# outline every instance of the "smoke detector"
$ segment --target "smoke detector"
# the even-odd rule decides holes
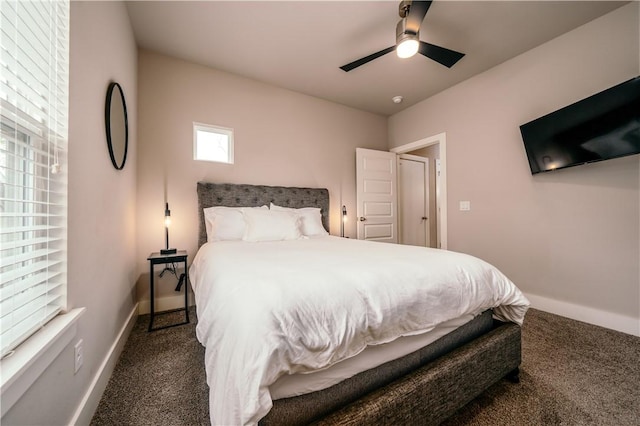
[[[403,101],[403,97],[401,96],[394,96],[392,99],[392,100],[395,104],[399,104]]]

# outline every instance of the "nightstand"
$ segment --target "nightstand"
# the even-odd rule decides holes
[[[148,331],[154,331],[166,328],[187,324],[189,323],[188,300],[188,271],[187,260],[188,256],[186,250],[180,250],[172,254],[162,254],[158,252],[151,253],[147,259],[149,261],[150,269],[150,277],[149,281],[150,285],[150,321]],[[154,286],[154,265],[166,265],[180,262],[184,262],[184,284],[185,288],[184,293],[184,300],[185,322],[178,323],[155,328],[153,328],[153,323],[155,315]],[[181,281],[179,281],[178,288],[180,285]],[[179,312],[184,309],[178,309]]]

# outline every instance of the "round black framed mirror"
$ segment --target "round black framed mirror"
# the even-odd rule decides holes
[[[128,122],[126,105],[123,91],[120,85],[115,82],[111,82],[108,87],[105,108],[105,119],[107,143],[112,164],[118,170],[123,169],[126,160],[128,147]]]

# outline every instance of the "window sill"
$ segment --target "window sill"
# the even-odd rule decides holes
[[[77,331],[77,322],[87,308],[76,308],[65,314],[59,315],[15,349],[15,353],[9,357],[0,361],[0,375],[2,404],[1,409],[2,418],[72,340],[75,336]]]

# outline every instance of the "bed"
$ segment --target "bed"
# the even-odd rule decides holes
[[[199,250],[190,269],[198,313],[197,337],[205,347],[205,363],[210,391],[210,412],[212,424],[438,424],[504,376],[516,381],[520,362],[520,327],[529,303],[519,290],[495,268],[471,256],[439,250],[358,241],[324,235],[251,240],[262,227],[252,227],[252,221],[268,217],[297,217],[297,226],[309,230],[300,211],[314,209],[319,234],[328,231],[329,196],[327,189],[205,183],[198,182]],[[207,243],[213,221],[204,213],[221,206],[233,210],[242,206],[246,222],[245,241],[229,239]],[[425,289],[425,270],[440,287]],[[278,208],[296,210],[280,215],[264,212]],[[451,284],[451,273],[462,283]],[[397,262],[401,269],[391,272]]]

